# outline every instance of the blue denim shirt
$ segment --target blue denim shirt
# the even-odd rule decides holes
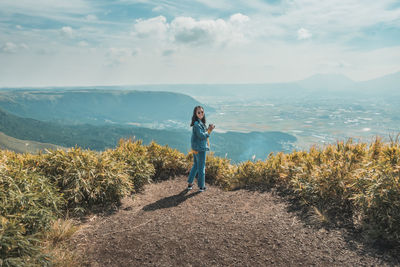
[[[210,135],[208,134],[206,126],[200,121],[198,119],[194,124],[192,128],[191,144],[191,148],[196,151],[208,151],[209,149],[207,141],[207,139]]]

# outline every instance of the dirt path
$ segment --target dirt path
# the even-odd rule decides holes
[[[215,187],[209,187],[206,192],[198,193],[196,187],[188,193],[182,190],[186,187],[185,176],[176,179],[146,186],[144,193],[136,195],[134,200],[127,198],[117,212],[110,215],[90,218],[76,234],[73,239],[77,251],[86,257],[90,266],[299,266],[378,266],[399,264],[399,259],[384,260],[389,256],[377,254],[345,238],[344,231],[316,229],[306,225],[293,213],[288,211],[288,204],[277,196],[269,192],[262,193],[243,190],[225,192]]]

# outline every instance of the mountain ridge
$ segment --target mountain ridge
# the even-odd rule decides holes
[[[141,127],[117,125],[112,124],[108,125],[92,125],[88,124],[78,125],[68,125],[51,122],[45,122],[29,118],[22,118],[4,111],[0,109],[0,131],[11,137],[24,140],[30,140],[43,143],[49,143],[65,147],[70,147],[79,146],[85,149],[102,150],[115,147],[121,138],[132,138],[141,139],[145,144],[155,141],[162,145],[167,145],[180,151],[186,154],[190,149],[190,138],[191,132],[187,130],[177,129],[152,129]],[[257,158],[265,158],[270,152],[277,151],[289,151],[293,150],[290,144],[296,141],[296,137],[286,133],[273,131],[275,132],[256,132],[244,133],[234,132],[220,133],[214,132],[210,138],[212,149],[216,155],[223,156],[228,154],[230,159],[235,162],[251,159],[254,154]]]
[[[68,124],[77,124],[88,123],[98,125],[112,123],[126,124],[127,123],[155,123],[162,124],[169,120],[178,123],[187,121],[188,116],[190,118],[193,107],[202,104],[190,96],[184,94],[173,92],[140,91],[118,90],[59,90],[51,91],[31,90],[6,91],[0,92],[0,107],[8,112],[21,117],[27,117],[43,121],[55,121]],[[215,110],[207,105],[207,111],[211,113]]]

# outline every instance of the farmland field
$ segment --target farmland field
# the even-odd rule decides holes
[[[377,135],[387,138],[395,136],[400,132],[400,107],[395,104],[396,99],[369,97],[333,97],[300,98],[296,97],[273,98],[255,101],[233,101],[228,99],[212,97],[196,97],[202,102],[214,107],[217,111],[206,118],[211,123],[216,123],[218,131],[239,131],[243,132],[258,131],[280,131],[288,133],[297,137],[296,147],[300,149],[306,149],[311,145],[321,145],[349,138],[362,141],[370,141]]]

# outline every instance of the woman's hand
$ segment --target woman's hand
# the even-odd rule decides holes
[[[215,127],[215,125],[213,124],[209,124],[208,128],[207,132],[208,130],[208,133],[211,133]]]

